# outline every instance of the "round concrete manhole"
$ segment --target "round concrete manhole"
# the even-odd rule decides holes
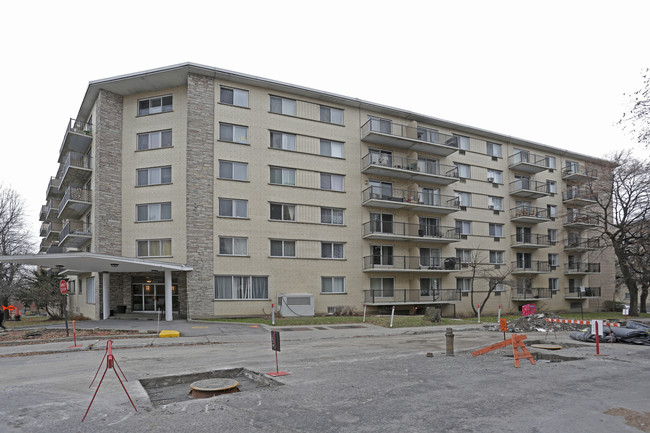
[[[225,378],[211,378],[197,381],[190,384],[190,394],[192,398],[209,398],[218,395],[229,393],[239,392],[238,386],[239,382],[233,379]]]

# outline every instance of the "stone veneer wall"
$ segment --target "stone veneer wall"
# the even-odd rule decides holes
[[[187,264],[194,269],[187,274],[187,318],[193,318],[213,315],[213,306],[214,242],[213,237],[214,217],[214,127],[215,85],[213,79],[202,75],[188,74],[187,91],[187,162],[186,185],[187,239]]]

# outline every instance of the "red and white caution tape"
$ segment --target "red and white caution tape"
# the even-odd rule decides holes
[[[546,321],[550,322],[567,323],[572,324],[591,325],[591,321],[578,320],[562,319],[553,319],[547,318]],[[620,323],[608,322],[603,322],[603,326],[617,327],[621,327]]]

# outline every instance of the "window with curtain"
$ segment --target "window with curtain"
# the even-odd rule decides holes
[[[504,237],[504,225],[502,224],[493,223],[489,223],[489,236],[501,238]]]
[[[343,153],[343,143],[335,141],[320,139],[320,154],[323,156],[327,156],[339,158],[343,158],[344,154]]]
[[[270,206],[270,220],[291,221],[296,221],[296,206],[291,204],[271,203]]]
[[[150,204],[137,205],[137,222],[158,221],[171,220],[171,203],[152,203]]]
[[[296,170],[287,168],[275,167],[270,167],[270,184],[288,185],[295,186],[296,184]]]
[[[219,163],[219,179],[241,180],[243,181],[248,180],[248,164],[246,163],[237,162],[220,160]]]
[[[242,218],[247,218],[248,216],[247,200],[239,200],[235,199],[219,198],[219,216],[223,217]]]
[[[336,259],[344,259],[344,243],[321,242],[321,258]]]
[[[172,146],[172,131],[170,128],[169,130],[159,131],[137,134],[137,150],[145,150],[163,148]]]
[[[221,87],[220,90],[220,102],[224,104],[233,105],[241,107],[248,107],[249,103],[249,94],[248,90],[236,89],[235,88]]]
[[[345,293],[345,277],[321,277],[321,293]]]
[[[224,141],[230,142],[248,144],[248,126],[243,126],[224,123],[220,123],[219,130],[219,140]]]
[[[244,276],[222,275],[217,275],[214,277],[215,293],[215,299],[220,300],[224,300],[237,299],[241,300],[254,299],[268,299],[268,277],[264,276]]]
[[[321,223],[323,224],[344,225],[344,214],[343,209],[331,208],[321,208]]]
[[[166,166],[164,167],[157,167],[141,169],[137,169],[137,186],[143,186],[165,184],[171,183],[171,166]]]
[[[270,96],[270,111],[274,113],[283,114],[292,116],[296,116],[297,112],[297,105],[296,100],[274,96]]]
[[[296,242],[287,240],[271,240],[270,245],[270,255],[273,257],[296,257]]]
[[[296,151],[296,135],[292,134],[274,131],[270,131],[270,141],[271,139],[270,147],[272,148],[292,151]]]
[[[329,174],[325,173],[321,173],[320,178],[321,180],[320,184],[322,189],[326,190],[339,191],[344,191],[344,177],[340,175]]]
[[[469,179],[470,177],[470,166],[466,164],[459,163],[455,163],[453,164],[457,167],[458,173],[459,178],[464,179]]]
[[[227,255],[248,256],[248,239],[244,237],[219,237],[219,254],[223,255]]]
[[[90,277],[86,279],[86,286],[87,292],[86,290],[87,302],[89,304],[93,304],[96,302],[95,295],[96,292],[95,287],[95,277]]]
[[[331,107],[324,106],[320,106],[320,119],[322,122],[326,122],[340,125],[344,125],[343,118],[343,110]]]

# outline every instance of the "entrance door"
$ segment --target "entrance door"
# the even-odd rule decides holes
[[[137,283],[132,285],[132,312],[148,312],[165,311],[165,288],[164,284],[156,283]],[[179,312],[177,287],[174,283],[172,286],[172,311]]]

